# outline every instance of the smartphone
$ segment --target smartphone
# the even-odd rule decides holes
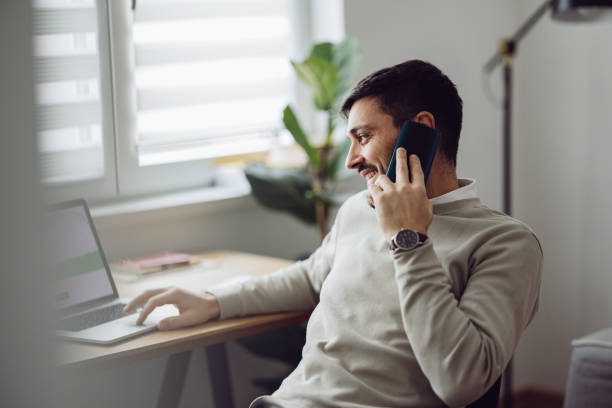
[[[399,147],[404,147],[407,152],[407,159],[412,154],[416,154],[420,160],[424,175],[425,183],[430,172],[435,153],[441,136],[440,131],[413,121],[407,120],[403,124],[396,143],[395,148],[387,171],[387,175],[394,183],[396,180],[396,152]],[[409,175],[410,173],[410,166],[408,165]]]

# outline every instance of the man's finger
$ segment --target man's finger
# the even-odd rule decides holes
[[[381,187],[376,184],[376,179],[374,178],[367,180],[367,187],[372,196],[376,196],[382,192],[382,191]]]
[[[147,290],[142,293],[134,298],[124,307],[123,311],[127,313],[141,306],[145,303],[152,297],[167,290],[167,288],[162,288],[158,289]]]
[[[380,174],[375,180],[374,183],[375,184],[383,191],[387,191],[393,188],[393,182],[385,175]]]
[[[158,323],[158,328],[161,330],[170,330],[191,325],[192,323],[188,315],[186,314],[179,314],[181,315],[169,317],[162,320]]]
[[[410,166],[412,177],[412,184],[416,184],[425,185],[424,176],[418,156],[414,154],[410,156]]]
[[[175,297],[175,293],[171,290],[165,290],[164,292],[156,295],[150,298],[145,304],[141,312],[140,313],[136,323],[138,325],[142,324],[147,317],[156,307],[161,306],[167,304],[172,304],[176,301]]]
[[[407,155],[405,148],[398,148],[396,152],[396,183],[405,185],[409,184],[409,177]]]
[[[373,206],[375,206],[379,195],[382,191],[379,186],[375,184],[373,179],[369,179],[367,183],[367,187],[369,192],[370,204]]]

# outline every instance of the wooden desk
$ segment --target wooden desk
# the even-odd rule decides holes
[[[296,324],[307,320],[311,312],[289,312],[210,322],[189,328],[163,332],[158,331],[150,333],[110,346],[106,346],[64,341],[59,343],[57,349],[57,362],[60,367],[72,368],[116,366],[141,360],[167,355],[174,355],[169,360],[158,406],[170,406],[178,401],[191,350],[198,348],[215,345],[215,382],[224,376],[218,374],[226,369],[224,342],[229,340]],[[119,296],[128,298],[132,297],[147,289],[168,286],[174,286],[193,291],[209,288],[229,281],[269,273],[292,263],[292,261],[243,253],[226,251],[197,253],[200,263],[188,268],[157,273],[145,276],[133,282],[126,282],[115,278]],[[215,396],[215,401],[228,401],[224,395],[220,400]],[[218,402],[218,406],[230,406],[225,403]],[[181,378],[180,384],[176,384],[176,377]],[[168,394],[178,394],[167,398]],[[219,363],[225,367],[218,368]]]

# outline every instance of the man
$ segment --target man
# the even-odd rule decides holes
[[[519,222],[480,203],[473,180],[457,179],[455,170],[457,149],[462,117],[462,102],[453,83],[439,70],[427,62],[412,60],[371,74],[357,85],[341,109],[348,118],[348,136],[352,142],[346,164],[367,179],[367,191],[354,195],[340,209],[330,233],[309,259],[261,278],[199,295],[176,289],[161,289],[144,292],[128,305],[128,310],[144,304],[140,322],[157,306],[174,302],[181,314],[160,323],[160,330],[249,314],[314,308],[308,326],[302,361],[272,396],[260,397],[251,405],[259,407],[373,407],[388,406],[418,407],[463,406],[481,397],[497,380],[512,356],[521,334],[536,312],[541,275],[542,251],[533,232]],[[417,156],[407,157],[404,149],[398,149],[396,184],[385,176],[400,126],[407,118],[441,131],[441,139],[426,185]]]

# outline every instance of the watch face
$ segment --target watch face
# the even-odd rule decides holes
[[[395,240],[398,247],[405,249],[410,249],[414,247],[418,244],[419,240],[419,236],[415,231],[409,230],[402,230],[398,232]]]

